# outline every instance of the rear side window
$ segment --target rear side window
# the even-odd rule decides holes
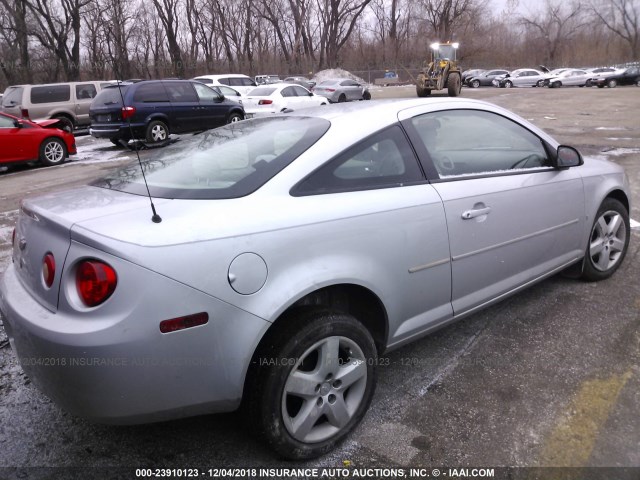
[[[198,103],[198,97],[194,89],[194,88],[190,82],[172,82],[168,83],[164,83],[171,102],[177,103],[180,102],[187,102]]]
[[[371,136],[347,150],[315,171],[293,189],[292,194],[296,196],[300,196],[403,186],[407,184],[413,184],[423,181],[424,177],[414,154],[401,128],[396,125],[381,131]]]
[[[204,78],[194,78],[194,80],[200,82],[200,83],[209,84],[213,84],[213,80],[212,79]]]
[[[0,115],[0,128],[13,128],[15,127],[14,120],[8,117],[3,116],[5,115]]]
[[[97,92],[96,87],[92,84],[80,84],[75,86],[76,94],[76,99],[81,100],[85,100],[92,99],[96,96]]]
[[[292,116],[253,119],[233,123],[184,140],[173,146],[168,147],[144,164],[145,173],[151,195],[159,198],[214,199],[236,198],[247,195],[258,189],[297,158],[320,138],[328,130],[330,123],[325,119]],[[93,184],[97,186],[142,195],[148,194],[139,168],[132,168],[128,166]]]
[[[257,87],[249,92],[249,95],[254,96],[270,96],[276,89],[277,88],[269,87]]]
[[[2,105],[7,107],[21,104],[22,102],[23,87],[9,87],[5,92],[2,101]]]
[[[169,98],[163,85],[159,82],[155,82],[153,83],[139,84],[133,96],[133,101],[136,102],[146,103],[169,102]]]
[[[54,85],[31,87],[31,104],[39,104],[70,101],[70,85],[67,84],[63,85]]]

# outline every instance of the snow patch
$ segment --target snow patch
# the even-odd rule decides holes
[[[361,84],[368,84],[365,80],[345,70],[337,68],[339,69],[329,69],[318,72],[314,75],[313,80],[318,84],[323,81],[335,78],[346,78],[351,79]]]
[[[594,130],[600,130],[613,131],[617,131],[626,130],[625,128],[621,127],[598,127]]]

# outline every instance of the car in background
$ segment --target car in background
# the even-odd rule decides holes
[[[466,85],[466,81],[472,77],[478,76],[487,71],[486,69],[470,69],[463,71],[461,74],[461,81],[463,85]]]
[[[282,82],[282,81],[278,75],[256,75],[254,78],[256,85],[262,85],[278,83]]]
[[[612,74],[622,73],[625,69],[624,68],[610,67],[595,67],[597,68],[586,69],[591,73],[591,77],[585,86],[589,87],[594,85],[594,83],[597,79],[605,77]]]
[[[221,85],[230,86],[242,94],[245,95],[251,90],[257,86],[254,80],[246,75],[240,74],[220,74],[216,75],[202,75],[192,79],[208,85]]]
[[[587,158],[506,109],[485,102],[456,98],[423,99],[416,98],[343,105],[246,120],[188,138],[161,151],[151,151],[139,169],[129,164],[90,185],[22,201],[14,234],[12,259],[0,280],[0,310],[15,358],[51,360],[23,362],[21,367],[32,383],[65,411],[100,423],[135,424],[237,409],[242,405],[252,431],[285,458],[301,460],[326,454],[359,426],[372,401],[382,356],[448,324],[498,302],[567,268],[590,282],[610,278],[623,263],[630,239],[630,184],[621,166],[596,158]],[[148,195],[154,199],[158,217],[153,224]],[[59,413],[47,410],[53,420]]]
[[[0,166],[4,166],[21,163],[37,161],[46,166],[51,166],[63,163],[68,156],[77,153],[74,135],[59,128],[61,122],[57,119],[41,120],[34,122],[0,112],[0,154]]]
[[[58,119],[60,127],[72,133],[76,128],[86,127],[90,124],[89,109],[92,101],[100,91],[112,83],[105,81],[86,81],[84,82],[70,82],[50,84],[34,85],[29,84],[10,86],[5,90],[1,105],[1,111],[17,117],[31,120]]]
[[[317,95],[297,84],[286,84],[285,83],[268,85],[260,86],[251,91],[244,100],[245,115],[249,118],[262,115],[278,113],[286,111],[297,111],[301,109],[315,107],[328,104],[329,102],[325,97]]]
[[[544,83],[549,74],[539,70],[526,68],[521,69],[517,69],[503,76],[496,77],[492,82],[493,85],[501,88],[522,87],[529,87],[544,86]]]
[[[361,100],[371,100],[371,95],[367,88],[354,80],[341,78],[334,78],[325,80],[316,85],[313,89],[313,93],[325,97],[332,103],[340,103],[348,101]]]
[[[509,73],[509,70],[497,69],[492,70],[488,70],[474,76],[468,76],[466,80],[467,86],[474,88],[478,88],[482,86],[491,86],[494,79],[498,77],[503,76]]]
[[[242,104],[244,96],[238,91],[231,87],[223,85],[207,85],[212,89],[229,100],[237,103]]]
[[[166,143],[171,133],[192,133],[217,127],[244,119],[244,110],[239,103],[228,100],[222,95],[196,80],[150,80],[129,84],[113,85],[102,90],[91,104],[90,114],[91,120],[90,134],[97,138],[107,138],[117,146],[122,140],[141,139],[150,144]]]
[[[565,69],[557,75],[553,75],[552,71],[548,78],[544,80],[544,84],[550,88],[558,88],[564,86],[573,86],[584,87],[591,78],[592,77],[591,73],[585,70],[577,69]]]
[[[292,84],[296,84],[300,85],[309,90],[313,89],[316,84],[317,83],[303,76],[294,76],[290,77],[286,77],[283,81],[285,83]]]
[[[640,86],[640,67],[634,66],[617,73],[612,73],[608,75],[591,80],[592,84],[600,88],[606,87],[610,88],[614,88],[619,85],[633,85]]]

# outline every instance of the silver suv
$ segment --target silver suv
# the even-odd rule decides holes
[[[78,127],[90,125],[89,110],[92,100],[101,89],[112,84],[105,81],[87,81],[85,82],[73,82],[37,85],[25,85],[9,86],[5,91],[2,100],[2,112],[21,118],[32,120],[58,118],[64,129],[71,132]]]

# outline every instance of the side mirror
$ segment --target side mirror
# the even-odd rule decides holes
[[[573,147],[564,145],[560,145],[557,150],[557,154],[555,163],[554,167],[561,169],[583,165],[584,162],[582,157],[578,150]]]
[[[19,120],[14,120],[14,127],[17,128],[23,128],[23,123]]]

